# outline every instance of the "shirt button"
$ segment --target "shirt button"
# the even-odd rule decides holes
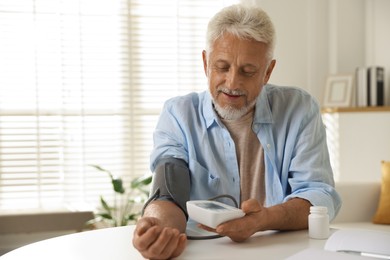
[[[267,144],[267,149],[270,149],[271,147],[271,145],[269,144]]]

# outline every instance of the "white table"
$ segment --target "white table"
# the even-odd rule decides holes
[[[132,247],[132,238],[134,226],[128,226],[126,227],[110,228],[67,235],[46,240],[35,243],[19,248],[0,257],[0,260],[26,260],[30,259],[49,260],[55,259],[78,260],[132,260],[143,259],[141,255]],[[235,243],[226,237],[208,240],[190,240],[184,253],[176,259],[278,259],[284,259],[305,249],[323,249],[327,240],[319,240],[309,239],[307,230],[303,231],[281,232],[276,232],[270,231],[257,233],[243,243]]]

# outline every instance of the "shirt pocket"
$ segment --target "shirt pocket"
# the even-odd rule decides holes
[[[191,174],[191,200],[198,199],[207,199],[215,196],[220,195],[220,177],[213,173],[209,170],[203,166],[197,161],[193,160],[190,160],[189,165],[190,170]]]

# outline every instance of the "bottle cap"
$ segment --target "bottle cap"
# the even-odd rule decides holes
[[[310,208],[310,212],[313,213],[321,213],[325,214],[328,213],[328,208],[323,206],[311,206]]]

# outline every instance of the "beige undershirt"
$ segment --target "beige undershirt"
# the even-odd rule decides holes
[[[230,134],[234,141],[236,148],[236,153],[239,167],[240,177],[241,202],[253,198],[259,201],[263,205],[265,197],[264,172],[264,157],[263,148],[252,128],[254,110],[238,120],[228,120],[222,119],[222,121],[230,132]]]

